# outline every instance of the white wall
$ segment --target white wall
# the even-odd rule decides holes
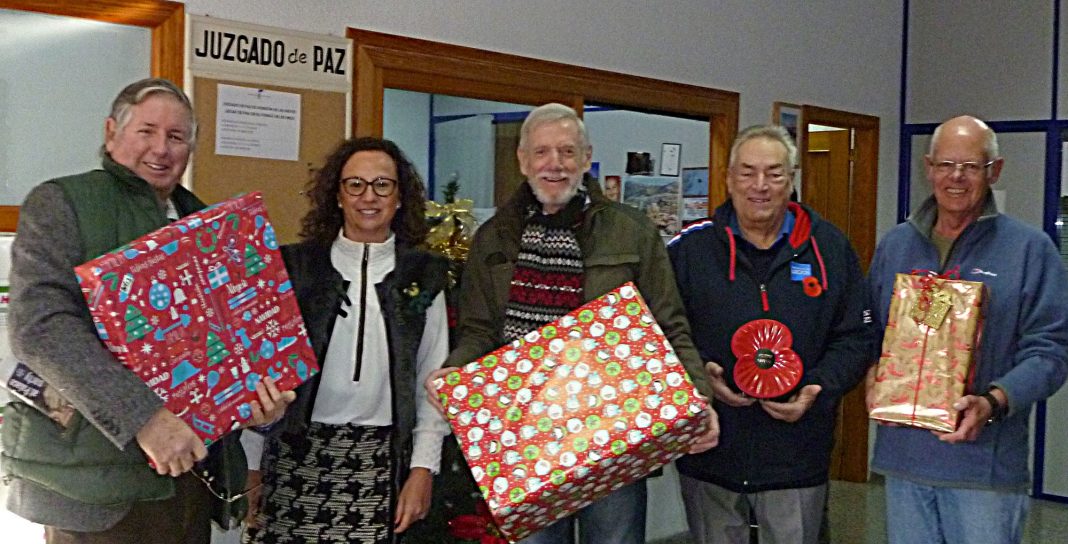
[[[625,173],[626,153],[630,151],[648,152],[654,161],[654,174],[659,174],[662,143],[677,143],[681,145],[679,168],[696,167],[707,167],[709,147],[709,122],[622,110],[608,111],[592,111],[584,114],[584,119],[593,147],[593,161],[600,163],[600,174],[602,181],[605,175],[621,175]]]
[[[906,123],[923,123],[940,122],[952,116],[967,113],[991,121],[1049,118],[1051,109],[1052,39],[1053,4],[1048,0],[1020,2],[985,2],[978,4],[970,0],[955,0],[935,2],[911,2],[909,17],[908,95],[906,110]]]
[[[881,117],[878,232],[883,232],[895,223],[902,12],[900,3],[877,0],[817,0],[805,2],[782,2],[774,0],[678,0],[668,3],[633,0],[602,0],[597,2],[466,0],[462,1],[374,0],[295,2],[288,0],[233,0],[226,2],[186,0],[187,12],[299,30],[343,36],[348,26],[730,90],[741,92],[741,126],[770,121],[772,101],[806,103]]]

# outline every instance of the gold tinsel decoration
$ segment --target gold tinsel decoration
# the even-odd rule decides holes
[[[426,241],[429,250],[441,254],[455,264],[459,264],[465,262],[469,252],[473,234],[476,227],[476,220],[472,213],[473,203],[472,199],[460,199],[442,205],[434,201],[427,201],[426,216],[432,225]],[[454,284],[456,279],[454,270],[450,270],[450,284]]]

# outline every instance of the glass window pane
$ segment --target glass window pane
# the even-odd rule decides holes
[[[150,74],[151,31],[147,28],[98,22],[84,19],[0,9],[0,49],[0,140],[0,205],[19,205],[32,187],[49,178],[76,173],[98,167],[104,122],[113,98],[123,86]]]

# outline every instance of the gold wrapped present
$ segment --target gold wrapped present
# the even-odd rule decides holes
[[[900,274],[896,276],[879,363],[869,371],[867,383],[867,406],[870,419],[944,432],[954,432],[959,422],[959,412],[953,408],[953,403],[968,391],[977,361],[981,332],[984,291],[982,282],[957,280],[931,274]]]

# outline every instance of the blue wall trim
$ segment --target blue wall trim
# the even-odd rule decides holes
[[[1056,495],[1052,495],[1043,493],[1036,493],[1034,496],[1035,498],[1063,504],[1068,504],[1068,497],[1064,497]]]
[[[906,133],[907,83],[908,47],[909,29],[909,14],[910,4],[909,0],[903,0],[903,17],[901,65],[899,99],[899,174],[897,220],[899,224],[907,219],[910,186],[909,185],[909,167],[912,161],[911,152],[911,134]]]
[[[1050,119],[1056,119],[1058,114],[1059,53],[1060,15],[1060,2],[1056,0],[1052,0],[1054,10],[1053,19],[1052,66],[1052,87],[1051,108]]]

